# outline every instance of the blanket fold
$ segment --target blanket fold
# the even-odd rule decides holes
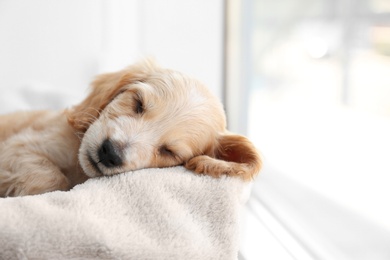
[[[239,214],[241,205],[244,203],[245,183],[236,178],[223,177],[219,179],[194,174],[181,167],[159,169],[147,169],[106,177],[91,179],[67,192],[53,192],[41,195],[0,199],[0,259],[210,259],[237,259],[238,248]]]

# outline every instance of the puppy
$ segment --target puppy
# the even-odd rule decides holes
[[[255,148],[247,138],[229,133],[225,130],[226,122],[222,105],[201,83],[178,72],[159,67],[150,60],[145,60],[118,72],[99,75],[92,84],[92,90],[86,99],[76,106],[59,112],[45,111],[21,112],[0,116],[0,196],[16,196],[38,194],[56,190],[67,190],[91,177],[108,176],[144,168],[163,167],[182,165],[197,173],[218,177],[222,175],[236,176],[249,181],[260,171],[261,161]]]

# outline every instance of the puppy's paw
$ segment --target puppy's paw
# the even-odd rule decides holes
[[[193,158],[188,161],[185,165],[186,168],[195,172],[199,174],[205,174],[217,178],[223,175],[234,176],[239,177],[245,180],[253,178],[251,176],[247,176],[244,166],[233,162],[229,162],[221,160],[215,159],[205,155],[201,155]]]

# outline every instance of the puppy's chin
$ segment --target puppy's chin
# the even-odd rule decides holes
[[[105,175],[99,167],[98,164],[88,153],[84,153],[80,152],[79,157],[80,164],[83,170],[88,177],[99,177]]]
[[[102,129],[100,120],[96,120],[93,124],[91,124],[85,133],[80,146],[79,151],[78,157],[80,165],[84,172],[88,177],[97,177],[105,175],[104,170],[99,167],[99,160],[97,156],[97,150],[102,139],[104,141],[104,132],[99,130]]]

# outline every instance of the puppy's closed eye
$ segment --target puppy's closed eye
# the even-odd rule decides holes
[[[133,108],[135,114],[141,115],[145,112],[144,101],[143,97],[141,93],[137,91],[138,92],[135,92],[133,97],[134,99],[134,103]]]
[[[166,145],[162,145],[159,149],[159,151],[160,155],[174,158],[176,156],[174,152],[167,146]]]
[[[145,110],[144,107],[143,101],[141,96],[140,95],[136,95],[136,97],[134,99],[134,112],[137,114],[143,114]]]

